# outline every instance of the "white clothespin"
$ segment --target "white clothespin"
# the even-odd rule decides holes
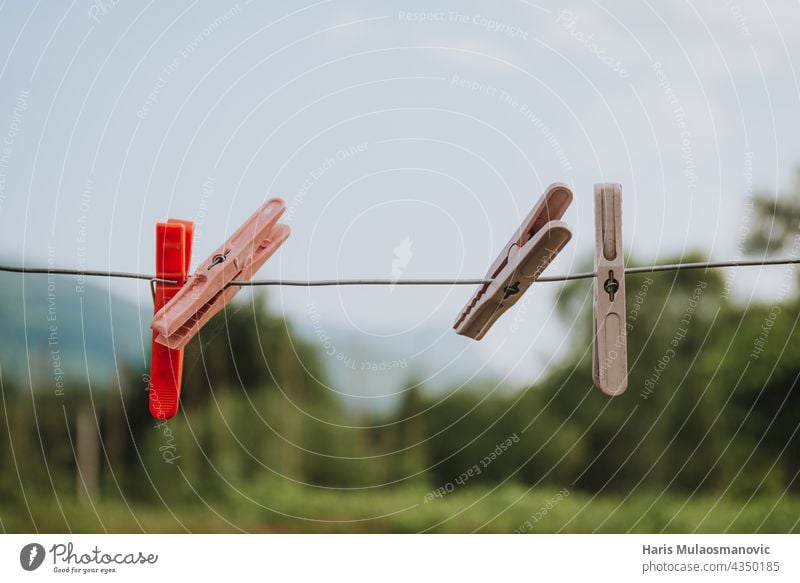
[[[622,200],[621,185],[616,183],[595,184],[596,259],[595,264],[597,275],[595,285],[594,322],[593,373],[594,384],[606,394],[612,396],[620,395],[626,390],[628,381],[627,354],[627,332],[625,298],[625,277],[622,241]]]

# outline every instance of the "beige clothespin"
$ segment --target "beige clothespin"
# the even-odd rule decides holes
[[[621,185],[616,183],[595,184],[596,262],[597,278],[595,284],[594,318],[593,377],[596,386],[610,396],[620,395],[626,390],[628,381],[624,259],[622,244],[622,200]]]

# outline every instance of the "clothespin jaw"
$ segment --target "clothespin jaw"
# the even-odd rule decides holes
[[[625,392],[628,382],[627,353],[627,332],[625,298],[625,277],[622,241],[622,198],[621,185],[615,183],[595,184],[596,265],[597,277],[595,283],[594,317],[593,377],[595,385],[608,395],[616,396]]]
[[[150,325],[156,333],[155,342],[173,349],[183,348],[199,330],[237,294],[241,287],[229,283],[235,280],[242,281],[251,279],[258,270],[274,253],[290,235],[290,227],[276,223],[285,210],[283,199],[274,198],[267,201],[222,245],[192,274],[187,284],[175,294],[173,298],[156,313]]]
[[[156,278],[176,281],[169,283],[156,282],[154,290],[154,312],[158,311],[172,299],[185,284],[191,259],[193,230],[193,222],[169,219],[167,223],[157,223],[156,228]],[[169,419],[177,413],[181,387],[183,360],[183,349],[172,349],[157,342],[154,332],[151,353],[151,367],[149,387],[149,406],[151,414],[157,419]]]
[[[482,285],[462,311],[454,325],[456,333],[478,340],[482,339],[494,323],[519,300],[570,240],[572,235],[570,228],[560,220],[574,197],[568,186],[561,183],[555,183],[549,187],[490,268],[486,278],[493,281]]]

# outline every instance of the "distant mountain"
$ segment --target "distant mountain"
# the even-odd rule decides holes
[[[115,379],[118,370],[132,367],[143,370],[149,353],[149,306],[145,309],[125,300],[94,283],[87,283],[79,290],[76,277],[5,273],[0,272],[0,364],[3,382],[26,387],[30,382],[36,390],[48,388],[53,390],[85,387],[90,380],[93,388],[104,389]]]

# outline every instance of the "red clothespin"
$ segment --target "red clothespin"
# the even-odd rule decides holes
[[[462,311],[454,325],[457,333],[478,340],[482,338],[498,318],[517,302],[524,293],[541,275],[546,268],[569,241],[572,235],[570,228],[559,219],[564,215],[573,198],[570,188],[561,182],[550,185],[524,222],[489,269],[486,278],[494,281],[482,285]]]
[[[169,219],[167,223],[157,223],[156,228],[156,278],[172,280],[177,283],[166,283],[156,282],[154,288],[154,309],[157,313],[185,284],[191,259],[193,228],[193,222]],[[174,416],[177,411],[181,386],[183,359],[183,350],[169,348],[157,342],[154,332],[151,353],[151,370],[149,388],[149,407],[152,415],[159,419],[168,419]]]
[[[595,184],[596,262],[597,278],[595,284],[594,319],[593,379],[597,387],[610,396],[620,395],[626,390],[628,381],[627,358],[627,332],[625,298],[625,276],[622,243],[622,196],[620,183]]]
[[[150,325],[156,334],[155,343],[175,349],[182,349],[202,326],[224,307],[242,287],[228,284],[235,280],[249,280],[290,235],[290,227],[276,223],[285,210],[283,199],[274,198],[267,201],[221,246],[191,275],[187,284],[175,294],[173,298],[156,313]]]

